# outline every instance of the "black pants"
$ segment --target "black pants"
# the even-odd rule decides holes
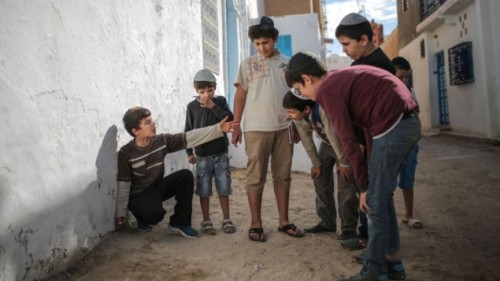
[[[163,178],[157,185],[139,193],[130,195],[129,204],[129,209],[141,224],[155,225],[162,221],[166,213],[163,207],[163,201],[167,200],[175,196],[176,203],[174,207],[174,212],[170,219],[170,224],[180,226],[191,226],[192,203],[194,184],[193,174],[190,170],[184,169],[173,173]]]

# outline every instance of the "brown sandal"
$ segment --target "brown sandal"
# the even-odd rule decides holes
[[[253,241],[261,242],[265,242],[266,240],[264,233],[263,228],[259,227],[261,228],[250,228],[249,231],[249,239]],[[258,237],[256,235],[257,233]]]

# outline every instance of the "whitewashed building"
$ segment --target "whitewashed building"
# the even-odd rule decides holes
[[[450,130],[451,133],[487,139],[496,141],[500,140],[500,79],[495,78],[500,71],[500,55],[497,51],[500,47],[500,34],[495,28],[500,25],[498,14],[500,10],[500,0],[403,0],[398,2],[398,24],[401,50],[400,55],[407,58],[413,66],[413,86],[420,102],[422,124],[424,131]]]

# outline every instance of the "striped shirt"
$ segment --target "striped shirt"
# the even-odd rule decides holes
[[[136,146],[133,140],[126,144],[119,150],[118,157],[118,170],[117,181],[131,182],[130,194],[133,194],[141,192],[158,183],[164,177],[164,157],[169,153],[184,149],[186,148],[186,138],[185,133],[180,133],[176,134],[160,134],[152,138],[151,142],[148,146],[143,148]]]

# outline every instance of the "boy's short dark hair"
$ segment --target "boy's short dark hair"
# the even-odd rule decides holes
[[[345,36],[352,39],[359,41],[363,35],[367,35],[369,41],[372,41],[373,37],[373,32],[371,24],[366,18],[361,15],[357,13],[350,13],[343,18],[340,23],[337,27],[335,33],[335,37]]]
[[[194,87],[196,90],[201,89],[211,88],[213,87],[215,88],[217,83],[216,82],[202,81],[194,81],[193,83]]]
[[[408,60],[407,60],[403,57],[402,57],[399,56],[392,59],[392,62],[397,69],[406,70],[411,70],[411,66]]]
[[[132,129],[138,129],[140,124],[141,120],[151,115],[150,109],[149,111],[148,109],[138,106],[131,108],[127,110],[123,117],[123,121],[125,128],[130,135],[134,137],[136,136],[132,133]]]
[[[282,106],[286,109],[295,109],[300,111],[303,112],[306,107],[306,106],[313,107],[315,102],[311,100],[307,100],[299,98],[292,93],[292,91],[288,91],[285,95],[282,102]]]
[[[274,26],[274,23],[272,19],[268,17],[264,16],[261,19],[259,24],[253,25],[249,27],[248,35],[249,37],[252,41],[259,38],[268,38],[277,39],[279,32]]]
[[[316,58],[311,55],[301,52],[299,52],[294,55],[291,58],[285,72],[285,78],[287,83],[289,87],[292,87],[294,83],[298,83],[305,84],[301,76],[302,74],[310,75],[316,77],[321,77],[326,74],[327,71],[325,66]]]

